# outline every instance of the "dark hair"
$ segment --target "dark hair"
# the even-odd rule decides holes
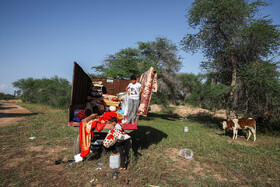
[[[92,113],[92,112],[88,107],[85,111],[85,114],[87,117],[91,115]]]
[[[136,76],[135,75],[131,75],[130,79],[132,80],[136,80]]]
[[[116,122],[117,124],[117,118],[115,117],[111,117],[110,122]]]

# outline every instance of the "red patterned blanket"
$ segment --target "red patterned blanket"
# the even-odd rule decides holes
[[[137,115],[147,116],[148,108],[150,101],[152,93],[153,92],[157,92],[157,73],[153,67],[152,66],[149,70],[142,74],[139,81],[142,86],[144,89],[143,97],[141,99],[139,107],[137,113]]]

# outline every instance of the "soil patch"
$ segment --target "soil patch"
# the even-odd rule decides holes
[[[206,109],[192,107],[190,106],[180,106],[170,105],[170,106],[175,108],[176,109],[172,112],[182,117],[194,116],[205,115],[210,115],[217,118],[226,119],[226,111],[224,110],[219,110],[215,112],[212,112]],[[155,105],[150,105],[150,112],[160,112],[164,111],[164,107],[161,105],[153,104]]]
[[[150,105],[150,112],[162,112],[164,108],[162,105],[153,104],[155,105]]]
[[[12,124],[22,119],[27,116],[32,115],[34,114],[30,112],[30,111],[22,107],[17,105],[10,102],[2,102],[1,100],[0,105],[0,127],[3,126],[7,126]]]

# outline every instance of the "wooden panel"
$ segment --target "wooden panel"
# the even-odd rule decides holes
[[[71,97],[69,109],[69,121],[71,121],[73,119],[74,115],[74,110],[80,107],[85,107],[87,96],[88,91],[92,83],[90,78],[76,62],[74,62],[73,76],[72,83]]]
[[[101,81],[103,84],[106,90],[106,93],[110,95],[115,95],[121,92],[125,92],[127,90],[125,90],[128,85],[130,82],[130,80],[111,79],[103,78],[94,78],[90,79],[94,82],[96,82]]]

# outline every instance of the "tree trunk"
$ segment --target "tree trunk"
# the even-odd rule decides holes
[[[249,117],[249,99],[250,101],[249,95],[249,91],[247,90],[245,91],[246,95],[245,109],[245,112],[244,117]]]
[[[213,73],[211,76],[211,87],[214,87],[216,85],[217,79],[215,74]]]
[[[231,83],[232,91],[231,89],[227,105],[226,113],[228,120],[230,117],[230,113],[232,110],[232,103],[234,99],[236,94],[237,80],[237,62],[234,55],[234,51],[232,48],[231,53],[232,69],[232,79]]]

